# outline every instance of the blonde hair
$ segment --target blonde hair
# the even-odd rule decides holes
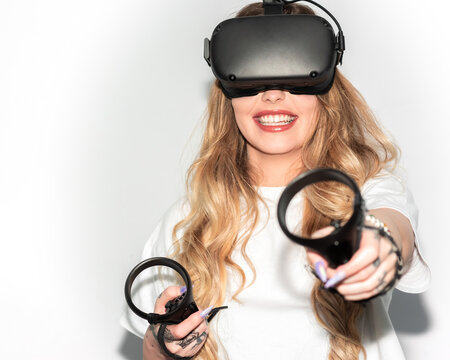
[[[241,284],[233,297],[236,301],[238,294],[253,283],[256,273],[246,250],[246,245],[259,219],[257,204],[262,201],[252,183],[247,156],[246,143],[237,126],[230,100],[225,97],[217,80],[212,88],[208,104],[208,115],[199,155],[187,172],[187,197],[190,208],[188,215],[173,228],[174,256],[188,271],[195,285],[196,301],[200,307],[205,308],[210,305],[221,306],[225,300],[228,277],[227,269],[231,269],[240,276]],[[333,86],[327,94],[318,96],[319,108],[315,129],[303,147],[301,160],[305,168],[330,167],[345,171],[361,186],[368,179],[375,176],[381,169],[394,164],[397,157],[397,148],[387,139],[361,95],[341,73],[337,70]],[[346,301],[338,294],[322,290],[318,280],[311,293],[311,299],[318,323],[330,333],[330,347],[329,360],[358,359],[359,353],[365,353],[358,331],[358,320],[362,312],[361,304]],[[348,193],[348,188],[325,183],[308,191],[305,195],[305,206],[301,232],[307,235],[329,224],[332,219],[344,219],[351,215],[352,207],[343,195]],[[218,343],[211,333],[206,343],[196,358],[204,360],[218,359]],[[232,254],[238,248],[253,272],[253,278],[249,283],[242,268],[232,260]],[[237,16],[259,15],[263,13],[262,2],[245,6]],[[295,4],[285,5],[285,13],[314,13],[307,7]]]

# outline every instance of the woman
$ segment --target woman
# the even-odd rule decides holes
[[[165,216],[147,243],[143,257],[168,256],[179,261],[188,271],[193,281],[195,299],[201,310],[179,324],[168,326],[165,335],[167,351],[162,350],[156,339],[157,327],[149,326],[144,338],[144,359],[163,359],[195,356],[199,359],[314,359],[403,358],[402,352],[387,314],[391,292],[365,303],[361,301],[382,293],[395,277],[399,264],[403,262],[402,278],[396,285],[398,289],[413,292],[425,291],[428,280],[428,271],[415,245],[416,209],[401,180],[388,172],[394,168],[397,158],[397,149],[385,136],[358,91],[337,71],[332,89],[325,95],[295,95],[280,89],[270,90],[251,96],[226,99],[217,81],[213,86],[208,105],[208,119],[199,156],[189,170],[187,199],[175,205]],[[384,222],[393,238],[370,229],[363,230],[360,248],[348,263],[332,270],[321,256],[288,241],[279,228],[276,218],[276,205],[283,189],[293,178],[307,170],[320,167],[337,168],[352,176],[361,188],[366,205],[373,217],[366,219],[371,226]],[[351,203],[345,200],[346,188],[324,185],[312,190],[292,204],[302,213],[300,217],[303,235],[320,237],[329,232],[330,219],[344,219],[351,214]],[[155,312],[164,313],[164,305],[184,291],[178,286],[169,286],[160,293],[155,287],[141,296],[141,303],[148,308],[154,303]],[[144,335],[147,324],[128,314],[123,319],[124,326],[140,336]],[[263,10],[260,3],[246,6],[237,16],[262,15]],[[209,324],[204,320],[212,306],[229,305]],[[309,8],[295,4],[285,6],[285,13],[313,13]]]

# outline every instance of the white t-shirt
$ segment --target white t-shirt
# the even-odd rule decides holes
[[[228,297],[224,305],[228,305],[228,309],[220,311],[210,324],[210,330],[215,332],[223,347],[220,353],[220,359],[242,360],[265,359],[327,359],[329,344],[328,333],[319,326],[314,316],[310,301],[310,294],[315,278],[307,269],[304,248],[290,241],[281,231],[276,216],[277,203],[284,187],[259,187],[259,191],[267,206],[260,204],[260,221],[247,246],[247,252],[256,270],[256,281],[239,295],[240,303],[230,300],[240,281],[230,272],[231,279],[227,291]],[[404,214],[410,221],[416,235],[416,246],[411,267],[396,286],[400,290],[413,293],[425,291],[429,286],[430,272],[420,253],[417,226],[417,210],[410,193],[398,177],[386,173],[381,176],[367,181],[361,190],[367,209],[392,208]],[[389,293],[368,303],[361,324],[362,341],[369,360],[384,359],[405,359],[388,314],[388,308],[393,292]],[[173,226],[187,213],[187,204],[180,200],[165,215],[152,234],[145,246],[143,259],[155,256],[165,256],[171,252]],[[152,312],[155,299],[170,282],[160,281],[149,282],[150,274],[141,274],[135,281],[133,299],[136,305],[146,312]],[[121,319],[121,325],[142,338],[149,324],[138,317],[127,308]],[[252,272],[237,249],[232,257],[244,270],[248,279],[252,279]],[[295,197],[290,206],[301,208],[301,197]],[[293,221],[288,216],[287,222]]]

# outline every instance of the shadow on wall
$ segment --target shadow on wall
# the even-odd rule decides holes
[[[423,302],[422,294],[410,294],[395,290],[393,296],[390,306],[389,312],[394,328],[399,335],[404,334],[418,334],[426,332],[429,329],[431,321],[430,316]]]
[[[130,360],[142,360],[143,356],[142,347],[142,339],[129,332],[124,330],[123,338],[119,348],[119,353],[122,355],[123,359]]]

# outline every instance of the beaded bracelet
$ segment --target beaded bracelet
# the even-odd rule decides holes
[[[376,231],[383,237],[389,240],[393,248],[389,253],[395,253],[397,257],[396,270],[394,278],[386,286],[383,290],[374,296],[367,300],[380,296],[385,294],[393,288],[396,282],[400,279],[402,275],[403,265],[403,259],[401,253],[401,251],[398,246],[395,242],[392,236],[390,231],[387,226],[372,214],[366,214],[365,218],[366,222],[370,223],[372,225],[364,225],[363,227],[367,229],[371,229]]]

